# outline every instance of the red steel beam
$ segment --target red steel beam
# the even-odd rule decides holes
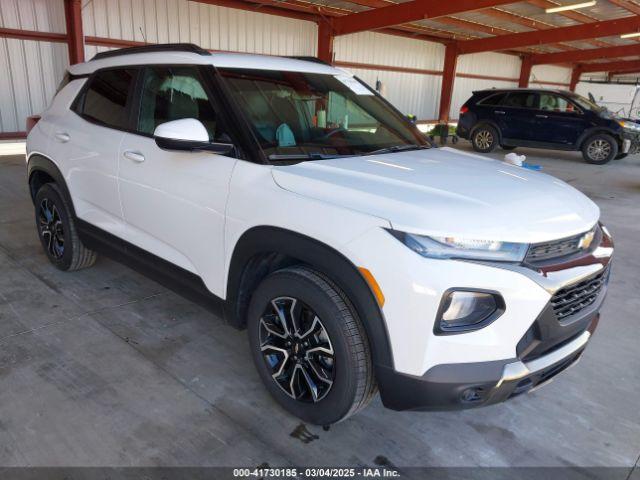
[[[532,62],[534,65],[541,64],[547,64],[575,62],[580,62],[592,60],[630,56],[640,55],[640,44],[633,44],[631,45],[624,45],[593,49],[580,50],[568,52],[562,52],[542,54],[537,54],[532,56]]]
[[[579,68],[582,73],[599,72],[610,72],[608,71],[625,72],[640,71],[640,60],[634,60],[632,61],[621,61],[597,63],[585,64],[579,65]]]
[[[531,73],[532,67],[531,56],[526,56],[522,58],[521,68],[518,85],[521,88],[525,88],[529,86],[529,81]]]
[[[622,34],[640,29],[640,16],[631,16],[624,18],[558,28],[536,31],[524,32],[481,39],[459,42],[459,54],[466,54],[490,51],[494,51],[569,41],[575,41]]]
[[[60,43],[67,43],[67,35],[63,33],[43,32],[38,31],[4,28],[0,28],[0,37],[7,38],[11,38],[23,40],[44,41]]]
[[[569,87],[570,91],[575,92],[576,87],[580,79],[581,73],[582,73],[579,67],[577,66],[573,69]]]
[[[69,59],[71,65],[78,63],[84,62],[84,38],[82,20],[82,5],[81,0],[65,0],[64,8],[67,32]]]
[[[449,120],[452,96],[454,84],[457,60],[458,55],[456,43],[451,43],[446,46],[445,53],[443,74],[440,99],[439,116],[439,121],[446,124]]]
[[[513,0],[451,0],[447,1],[437,0],[414,0],[407,2],[374,9],[337,18],[333,20],[334,29],[337,35],[341,35],[382,28],[416,21],[429,18],[434,18],[492,7],[498,5],[513,3]]]
[[[317,56],[319,59],[328,63],[332,63],[334,59],[334,51],[333,47],[334,41],[334,36],[331,27],[327,22],[321,21],[318,25],[317,52]]]

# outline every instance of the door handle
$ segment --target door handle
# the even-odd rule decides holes
[[[138,152],[132,151],[125,151],[123,154],[124,157],[135,162],[140,163],[145,161],[145,159],[144,155]]]
[[[64,132],[57,132],[55,135],[55,139],[60,142],[63,143],[67,143],[70,139],[71,138],[70,135]]]
[[[536,116],[537,118],[541,118],[545,119],[549,117],[546,115],[541,114],[537,114]]]
[[[496,114],[499,114],[504,115],[505,113],[505,111],[501,111],[497,110],[493,112]]]

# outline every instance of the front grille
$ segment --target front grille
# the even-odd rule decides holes
[[[582,233],[574,236],[548,242],[533,244],[529,248],[525,258],[525,262],[532,264],[543,262],[547,260],[569,256],[577,253],[582,250],[582,240],[586,233]]]
[[[556,317],[560,321],[583,310],[585,308],[594,303],[607,280],[608,269],[605,270],[572,286],[558,290],[552,297],[551,302]]]

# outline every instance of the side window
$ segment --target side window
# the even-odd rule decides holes
[[[211,141],[217,138],[216,133],[216,116],[211,102],[207,95],[196,70],[191,67],[174,66],[176,67],[150,67],[144,69],[144,74],[137,128],[140,133],[152,134],[157,126],[168,121],[189,118],[200,120],[207,130]]]
[[[478,102],[478,105],[485,106],[495,106],[502,105],[507,94],[505,93],[500,93],[492,95]]]
[[[521,108],[536,108],[536,94],[532,92],[512,92],[508,94],[508,95],[502,105],[506,107]]]
[[[128,116],[127,103],[130,96],[136,75],[136,71],[132,69],[113,69],[96,73],[89,81],[90,82],[82,97],[75,107],[76,112],[88,118],[112,128],[123,129],[128,128]]]
[[[574,104],[565,98],[554,94],[546,93],[540,93],[540,109],[542,110],[569,113],[577,111],[577,109]]]

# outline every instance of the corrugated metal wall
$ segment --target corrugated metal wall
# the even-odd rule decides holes
[[[571,68],[553,65],[535,65],[532,69],[530,82],[535,84],[536,81],[556,82],[566,84],[570,83],[572,72]]]
[[[236,51],[280,55],[306,55],[315,56],[317,45],[317,27],[315,23],[182,0],[92,0],[83,9],[83,23],[86,36],[92,36],[157,43],[176,42],[192,42],[208,49]],[[86,45],[85,51],[87,58],[104,49]]]
[[[153,42],[192,42],[210,49],[251,52],[279,55],[315,55],[317,46],[317,27],[315,23],[182,0],[87,0],[83,6],[84,35],[116,39]],[[0,132],[24,131],[26,116],[40,112],[51,99],[67,65],[67,48],[64,44],[6,39],[0,40],[0,65],[8,67],[0,69]],[[440,72],[443,68],[444,46],[436,43],[370,32],[337,37],[335,44],[336,61],[387,66]],[[353,72],[373,86],[378,79],[384,83],[386,97],[404,112],[417,115],[421,119],[435,119],[438,115],[441,75],[391,71],[368,68],[351,68]],[[516,86],[521,62],[516,56],[493,53],[462,55],[458,60],[458,73],[502,77],[513,80],[493,80],[457,77],[455,81],[450,118],[456,118],[461,105],[476,89]],[[65,31],[63,0],[0,0],[0,26],[61,33]],[[531,79],[569,83],[571,69],[556,66],[535,66]],[[88,59],[104,47],[86,46]]]
[[[444,46],[440,44],[371,32],[365,32],[336,38],[334,45],[336,61],[389,66],[405,68],[442,71],[444,60]],[[438,117],[440,91],[442,78],[440,74],[421,74],[389,71],[372,69],[348,68],[373,87],[378,79],[385,84],[385,96],[403,112],[414,114],[420,119],[434,119]],[[458,77],[455,79],[450,118],[457,118],[460,106],[467,100],[473,90],[496,87],[516,87],[520,68],[520,60],[517,56],[494,53],[481,53],[461,56],[458,60],[457,72],[508,78],[513,81],[503,81]]]
[[[473,91],[491,88],[512,88],[517,86],[520,70],[521,61],[517,56],[488,52],[468,55],[463,55],[458,58],[457,69],[457,74],[464,74],[481,75],[511,79],[511,81],[458,77],[455,80],[450,112],[450,118],[457,119],[460,107],[471,96]]]
[[[317,46],[317,27],[315,23],[180,0],[93,0],[83,2],[83,22],[85,35],[117,39],[153,42],[192,42],[209,49],[239,51],[280,55],[315,55]],[[0,132],[17,132],[25,130],[26,117],[41,112],[51,100],[68,64],[67,44],[0,38],[0,106]],[[64,0],[0,0],[0,27],[65,33]],[[91,58],[97,51],[108,50],[103,47],[85,46],[86,58]]]
[[[68,62],[67,45],[63,44],[0,38],[0,132],[13,132],[24,131],[26,117],[44,109],[54,94]],[[6,28],[34,30],[48,32],[65,33],[65,22],[63,10],[63,0],[0,0],[0,26]]]
[[[356,34],[339,37],[334,41],[335,60],[339,62],[348,62],[366,64],[391,66],[405,68],[441,71],[443,67],[444,55],[444,45],[371,32],[364,32]],[[414,114],[421,119],[435,118],[437,114],[441,81],[441,76],[370,69],[346,68],[374,87],[377,80],[383,81],[385,97],[404,113]]]

